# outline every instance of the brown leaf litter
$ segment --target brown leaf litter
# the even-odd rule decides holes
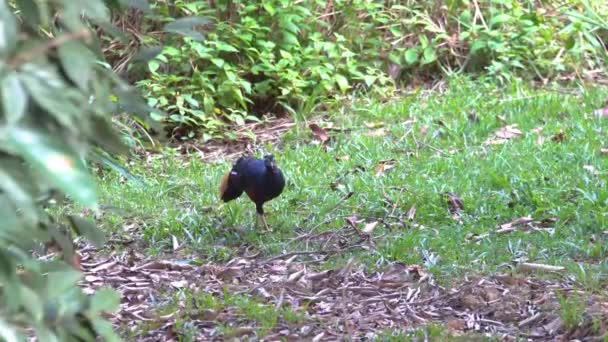
[[[456,220],[461,220],[461,213],[464,209],[464,205],[462,201],[455,193],[451,192],[448,192],[444,194],[444,195],[447,201],[449,215]]]
[[[568,281],[561,283],[506,274],[467,280],[450,288],[438,286],[422,266],[392,263],[378,270],[371,270],[350,260],[344,266],[322,269],[298,260],[299,255],[267,261],[249,258],[236,258],[224,264],[210,264],[196,266],[172,260],[150,260],[136,253],[111,254],[105,257],[90,248],[82,251],[81,265],[85,273],[81,286],[89,294],[104,286],[115,288],[122,296],[120,309],[111,315],[111,322],[123,331],[139,334],[133,341],[176,341],[181,333],[176,325],[178,321],[196,330],[198,341],[217,341],[235,337],[268,341],[285,340],[301,340],[334,341],[346,338],[372,339],[385,330],[406,331],[433,322],[443,324],[453,336],[476,332],[512,340],[517,337],[544,341],[578,339],[606,334],[608,305],[604,297],[592,295],[582,298]],[[217,309],[177,306],[172,313],[162,309],[163,305],[169,303],[172,292],[187,290],[193,294],[210,294],[221,301],[226,293],[253,297],[267,305],[303,313],[303,320],[296,323],[281,319],[262,337],[256,321],[243,316],[231,307]],[[586,301],[586,312],[580,325],[569,329],[559,316],[561,308],[557,293],[566,298],[577,296]],[[222,327],[231,327],[230,335],[224,335]],[[143,323],[147,328],[137,330]]]
[[[323,143],[328,142],[330,138],[329,135],[326,130],[325,130],[315,123],[311,123],[310,125],[309,123],[309,128],[310,128],[314,137],[323,144]]]
[[[205,143],[187,142],[180,142],[177,148],[182,154],[189,155],[196,152],[202,161],[215,161],[223,158],[228,159],[234,159],[245,152],[254,153],[254,145],[267,144],[265,143],[280,144],[283,135],[296,124],[290,117],[282,118],[273,117],[260,123],[256,122],[249,123],[236,127],[232,132],[238,137],[234,140],[218,141],[210,141]]]
[[[511,125],[507,125],[503,127],[498,130],[490,137],[485,141],[485,145],[494,145],[503,144],[512,139],[518,138],[522,135],[522,131],[517,128],[517,124],[513,124]]]

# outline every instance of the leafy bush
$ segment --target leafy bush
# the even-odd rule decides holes
[[[157,58],[149,63],[150,77],[138,83],[150,100],[150,104],[162,108],[171,113],[167,120],[175,124],[203,128],[203,136],[205,140],[217,137],[220,129],[230,123],[241,125],[247,120],[257,120],[257,116],[267,112],[292,114],[318,103],[322,99],[340,94],[360,85],[367,87],[390,84],[389,79],[378,68],[358,58],[349,47],[349,43],[339,34],[328,34],[316,28],[326,24],[317,18],[311,8],[312,2],[300,2],[271,0],[253,4],[242,1],[231,2],[232,7],[210,7],[208,2],[175,1],[175,10],[184,15],[213,15],[219,19],[214,22],[214,33],[206,35],[204,40],[184,38],[165,47]]]
[[[362,89],[385,93],[391,86],[390,77],[404,83],[440,77],[445,73],[458,72],[488,73],[504,83],[516,78],[544,80],[574,75],[582,77],[604,65],[606,52],[605,43],[608,31],[596,23],[586,20],[592,10],[604,17],[608,14],[608,5],[603,1],[578,0],[566,2],[547,2],[500,0],[405,1],[399,3],[383,1],[337,0],[330,3],[315,1],[270,0],[254,3],[239,0],[211,2],[178,0],[173,2],[156,1],[155,6],[163,16],[161,22],[184,15],[215,16],[208,26],[215,26],[214,32],[198,40],[190,38],[164,40],[165,46],[160,56],[149,64],[149,74],[137,83],[153,105],[167,110],[171,116],[161,118],[176,126],[201,127],[204,140],[223,137],[222,132],[233,123],[239,125],[264,113],[305,115],[319,105],[345,92]]]
[[[122,104],[135,108],[146,108],[144,103],[131,94],[127,86],[103,65],[96,35],[91,31],[91,27],[102,27],[108,32],[114,31],[110,24],[110,14],[105,2],[100,0],[77,1],[61,0],[46,2],[19,0],[12,2],[0,0],[0,152],[0,294],[0,338],[8,342],[24,340],[22,335],[35,333],[40,341],[94,340],[94,336],[101,335],[108,341],[118,340],[110,324],[99,316],[102,312],[114,309],[118,304],[118,296],[112,290],[101,290],[91,297],[84,295],[76,285],[81,276],[72,243],[72,233],[84,235],[99,246],[103,240],[103,235],[92,222],[75,215],[59,219],[50,215],[45,208],[64,194],[88,208],[95,209],[97,202],[94,179],[89,174],[85,160],[93,144],[114,153],[124,152],[124,147],[114,133],[108,116],[117,108],[110,95],[114,94],[123,99]],[[56,247],[63,256],[63,261],[52,259],[44,261],[35,257],[31,251],[44,252],[43,245]],[[107,1],[116,7],[120,1]]]

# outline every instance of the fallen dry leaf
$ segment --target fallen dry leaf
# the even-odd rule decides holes
[[[540,135],[538,135],[536,142],[538,145],[542,145],[545,142],[546,138],[544,136]]]
[[[386,171],[395,167],[397,163],[398,162],[394,159],[390,159],[392,160],[386,160],[380,161],[377,167],[376,168],[375,176],[378,177],[382,176]]]
[[[384,128],[379,128],[366,132],[368,133],[365,133],[366,136],[371,137],[385,136],[386,134],[386,132]]]
[[[81,259],[80,255],[76,252],[72,255],[72,267],[77,270],[82,271],[81,260]]]
[[[462,319],[451,319],[447,321],[447,327],[452,330],[460,331],[464,330],[466,326],[466,322]]]
[[[490,137],[483,144],[490,145],[496,145],[505,144],[509,140],[516,138],[522,135],[522,131],[516,128],[517,124],[509,125],[503,127],[498,130]]]
[[[317,123],[312,123],[308,125],[311,130],[313,135],[316,139],[318,139],[321,143],[325,143],[329,140],[329,136],[327,132],[316,124]]]
[[[553,136],[552,136],[551,140],[554,142],[563,142],[565,139],[565,134],[564,132],[560,130],[561,131]]]
[[[461,307],[465,309],[474,311],[479,309],[483,307],[485,303],[481,297],[475,295],[469,294],[466,295],[460,298],[460,303]]]
[[[448,209],[451,216],[456,219],[459,219],[461,215],[461,211],[464,210],[464,205],[462,201],[455,193],[449,192],[448,193],[444,193],[447,199]]]
[[[384,122],[374,121],[376,122],[367,122],[367,121],[363,124],[368,128],[375,128],[382,127],[384,126]]]
[[[415,217],[416,212],[416,208],[415,205],[411,205],[413,206],[408,210],[407,219],[411,221],[413,221]]]
[[[594,166],[590,165],[584,165],[583,168],[593,175],[599,175],[600,173]]]
[[[608,118],[608,107],[604,107],[606,108],[603,108],[596,110],[593,112],[594,116],[596,116],[600,118]]]
[[[344,156],[335,157],[336,161],[346,161],[350,160],[350,156],[348,155],[342,155]]]
[[[543,125],[535,128],[530,131],[532,133],[537,133],[537,134],[541,133],[544,129]]]
[[[347,188],[346,185],[343,184],[339,182],[335,181],[335,182],[330,183],[330,189],[334,191],[346,191]]]
[[[170,285],[176,288],[182,288],[187,286],[188,282],[187,280],[181,280],[179,281],[174,281],[170,283]]]
[[[373,221],[375,222],[366,223],[364,227],[361,231],[368,234],[372,232],[377,226],[379,222],[377,221]]]
[[[178,250],[180,246],[180,245],[177,239],[174,235],[170,235],[172,236],[172,246],[174,251]]]
[[[496,233],[507,233],[515,230],[517,227],[522,226],[526,226],[533,222],[533,219],[529,216],[525,216],[527,217],[522,217],[507,223],[500,225],[499,229],[497,229]]]
[[[351,227],[356,229],[357,225],[364,220],[362,220],[358,219],[358,217],[354,215],[349,217],[348,217],[345,219],[346,221]]]
[[[489,145],[500,145],[504,144],[509,141],[506,139],[496,139],[490,138],[484,142],[484,144]]]
[[[467,117],[470,122],[474,123],[478,123],[479,121],[478,117],[476,112],[471,112]]]
[[[497,138],[506,139],[512,139],[518,137],[522,135],[522,131],[515,127],[518,126],[514,124],[512,125],[508,125],[501,128],[497,131],[496,130],[495,135]]]
[[[422,126],[419,130],[419,134],[422,136],[426,135],[430,127],[429,125],[426,125]]]
[[[553,272],[557,272],[565,270],[565,267],[561,266],[557,266],[544,264],[532,263],[521,263],[519,266],[519,270],[522,271],[527,272],[534,271]]]

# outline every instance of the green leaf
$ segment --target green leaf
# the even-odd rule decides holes
[[[107,288],[102,288],[95,293],[91,301],[89,309],[94,313],[103,312],[111,312],[117,309],[120,303],[120,297],[114,290]]]
[[[344,76],[340,74],[336,74],[334,77],[337,84],[341,91],[344,92],[349,89],[349,84],[348,80]]]
[[[31,28],[36,29],[41,25],[40,20],[39,12],[38,10],[38,6],[34,0],[16,0],[16,4],[20,11],[20,16],[25,19],[25,21]]]
[[[9,53],[13,50],[15,46],[17,41],[18,33],[17,21],[14,15],[12,9],[8,5],[6,0],[0,0],[0,56],[4,57],[9,55]]]
[[[47,294],[48,298],[54,298],[63,294],[70,289],[75,287],[77,282],[82,278],[82,273],[71,269],[67,268],[61,271],[49,272],[47,276]]]
[[[53,224],[46,226],[46,230],[50,236],[53,241],[58,244],[62,252],[64,260],[69,263],[72,260],[74,251],[74,245],[71,237],[67,235],[65,231],[58,226]]]
[[[32,129],[23,127],[17,127],[9,131],[9,141],[28,162],[45,173],[50,181],[61,190],[68,195],[85,206],[92,208],[97,208],[97,197],[95,187],[95,183],[81,159],[77,157],[71,149],[65,145],[55,136],[47,133]]]
[[[283,37],[283,42],[288,46],[298,46],[299,44],[298,38],[297,35],[287,31],[283,31],[282,33]]]
[[[376,81],[377,77],[373,75],[364,75],[363,77],[365,84],[369,87]]]
[[[150,5],[148,1],[146,0],[119,0],[122,5],[140,10],[144,13],[150,13]]]
[[[156,60],[152,60],[148,62],[148,68],[151,73],[156,73],[157,71],[160,67],[160,63]]]
[[[27,183],[22,183],[28,179],[23,179],[15,178],[20,176],[21,167],[18,165],[16,160],[11,161],[5,158],[4,157],[0,165],[0,188],[7,193],[7,196],[12,199],[17,207],[20,211],[25,224],[32,227],[38,222],[37,216],[38,216],[32,200],[33,194],[24,189],[23,185],[27,185]]]
[[[460,14],[459,19],[460,23],[467,25],[469,25],[470,24],[472,20],[472,16],[471,12],[467,9]]]
[[[65,8],[65,17],[73,16],[78,19],[81,14],[93,20],[97,23],[109,23],[110,19],[110,13],[108,8],[102,1],[98,0],[90,0],[86,1],[66,1],[62,2]]]
[[[16,73],[10,72],[1,80],[0,87],[0,93],[2,101],[4,117],[5,117],[7,124],[11,126],[15,124],[24,116],[27,105],[28,97],[23,86]]]
[[[225,62],[223,59],[217,58],[212,58],[210,61],[216,66],[221,69],[224,66]]]
[[[59,46],[58,50],[58,54],[62,64],[63,68],[67,75],[81,90],[86,91],[89,89],[89,82],[92,72],[91,68],[95,61],[96,57],[85,45],[77,41],[70,41]]]
[[[129,181],[135,183],[138,187],[143,187],[144,185],[143,181],[139,178],[130,173],[120,162],[101,149],[91,151],[91,159],[106,166],[110,168],[124,177]]]
[[[90,119],[90,124],[93,130],[94,135],[92,136],[92,140],[100,146],[110,152],[114,154],[124,154],[128,152],[128,149],[125,145],[119,138],[111,124],[108,119],[104,117],[96,116],[92,116]]]
[[[490,19],[489,24],[492,27],[497,24],[505,23],[506,22],[510,21],[512,17],[508,14],[502,13],[503,14],[499,14]]]
[[[276,12],[275,8],[273,7],[271,2],[267,1],[263,1],[262,5],[264,9],[265,10],[271,15],[269,16],[273,16]]]
[[[97,247],[102,247],[105,242],[105,236],[103,232],[91,221],[75,215],[70,215],[68,217],[72,226],[76,231],[80,235],[84,236],[88,239]]]
[[[75,129],[75,119],[82,115],[81,109],[77,107],[73,100],[80,96],[79,100],[83,106],[86,102],[86,99],[69,88],[58,73],[54,69],[49,66],[43,66],[31,64],[26,64],[22,66],[23,72],[19,74],[19,77],[36,103],[46,110],[61,124],[70,129]]]
[[[432,63],[436,61],[437,57],[435,51],[432,47],[427,47],[429,48],[424,49],[423,54],[423,59],[422,63],[423,65]]]
[[[406,50],[404,57],[407,64],[410,65],[417,63],[418,59],[418,50],[414,48],[409,48],[411,49]]]
[[[100,319],[96,319],[92,321],[92,322],[95,329],[98,334],[103,337],[105,342],[118,342],[122,341],[120,337],[114,332],[113,327],[110,323],[104,320]]]
[[[576,40],[574,36],[575,35],[569,35],[565,43],[565,47],[567,50],[571,50],[575,45],[576,44]]]
[[[133,58],[131,62],[147,62],[152,60],[160,54],[164,49],[162,46],[152,46],[150,47],[141,48]],[[179,50],[171,47],[167,47],[165,51],[171,56],[171,51],[177,50],[179,54]]]
[[[216,43],[216,47],[219,51],[228,52],[239,52],[239,50],[232,46],[226,43],[219,41],[217,42]]]
[[[164,26],[164,31],[174,33],[189,37],[196,41],[201,41],[205,38],[201,33],[195,30],[195,26],[204,25],[206,26],[211,24],[211,20],[206,17],[191,16],[193,17],[187,17],[181,18],[169,23]]]
[[[424,49],[426,49],[429,45],[429,39],[424,34],[420,34],[419,37],[420,46]]]
[[[475,40],[471,45],[470,53],[473,54],[474,54],[479,51],[484,49],[488,46],[487,45],[486,41],[482,40]]]
[[[44,309],[43,304],[44,302],[38,293],[27,286],[24,285],[19,287],[21,293],[20,294],[23,301],[23,305],[26,310],[30,313],[34,322],[30,322],[34,324],[41,322],[43,318]]]

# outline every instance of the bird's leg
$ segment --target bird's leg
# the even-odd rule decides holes
[[[259,221],[261,221],[263,225],[263,231],[267,232],[271,232],[272,230],[268,225],[265,218],[263,209],[262,204],[256,204],[256,210],[257,214],[256,221],[256,228],[258,227]]]
[[[272,232],[272,228],[268,227],[270,226],[268,225],[264,215],[261,215],[261,219],[265,229],[265,231],[270,232]]]

